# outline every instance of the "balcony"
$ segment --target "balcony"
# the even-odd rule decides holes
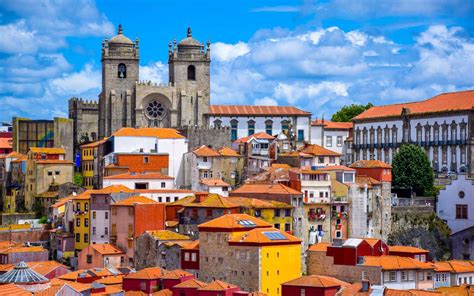
[[[210,170],[212,166],[212,163],[210,162],[198,162],[197,166],[198,170]]]
[[[252,154],[253,155],[268,156],[269,154],[268,149],[255,148],[254,150],[253,148],[251,152]]]
[[[348,197],[346,196],[343,196],[339,197],[332,197],[331,199],[331,203],[347,203],[348,201]]]

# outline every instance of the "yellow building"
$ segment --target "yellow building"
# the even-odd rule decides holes
[[[301,240],[286,232],[274,228],[272,224],[246,214],[228,214],[199,225],[199,238],[200,266],[199,279],[205,281],[232,279],[232,283],[247,291],[260,291],[270,296],[281,296],[281,284],[301,276]]]
[[[90,193],[87,191],[77,196],[72,199],[74,216],[74,247],[77,252],[83,249],[89,245],[90,239]]]

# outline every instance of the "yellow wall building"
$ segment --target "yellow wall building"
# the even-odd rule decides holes
[[[90,239],[90,195],[87,191],[77,196],[72,199],[74,216],[74,247],[76,251],[80,251],[89,245]]]
[[[94,164],[94,154],[95,148],[90,146],[91,145],[85,145],[81,146],[81,153],[82,157],[81,162],[83,181],[83,186],[88,189],[93,189]]]

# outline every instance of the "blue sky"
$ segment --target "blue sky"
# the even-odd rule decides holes
[[[441,92],[474,89],[474,0],[369,0],[363,1],[341,0],[315,1],[151,1],[66,1],[0,0],[0,121],[10,121],[13,115],[35,118],[51,118],[55,116],[67,116],[67,99],[74,96],[95,100],[100,91],[100,47],[103,38],[113,36],[119,23],[123,23],[125,36],[140,39],[140,79],[167,82],[167,45],[170,40],[184,38],[188,26],[192,27],[194,37],[204,42],[210,39],[212,59],[211,104],[226,104],[293,105],[312,112],[314,117],[329,116],[345,104],[371,102],[377,105],[424,99]]]

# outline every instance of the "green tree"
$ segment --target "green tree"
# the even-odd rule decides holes
[[[366,105],[361,105],[355,104],[343,106],[339,111],[332,115],[332,116],[331,120],[335,122],[348,122],[358,115],[370,108],[374,106],[371,102]]]
[[[392,164],[393,168],[393,186],[399,188],[411,188],[415,191],[417,195],[422,195],[429,196],[434,194],[434,174],[429,159],[422,148],[411,144],[401,145],[399,152],[395,154]]]
[[[75,173],[74,178],[74,184],[79,185],[77,186],[82,186],[83,182],[83,178],[82,174],[78,173]]]

